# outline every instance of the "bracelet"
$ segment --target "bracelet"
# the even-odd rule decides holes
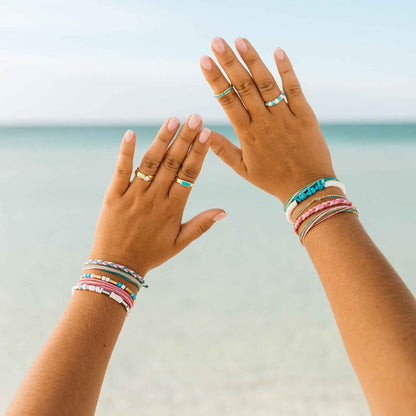
[[[295,219],[294,217],[294,222],[296,222],[299,217],[302,213],[304,211],[312,204],[319,201],[330,198],[342,198],[346,200],[348,199],[346,197],[341,195],[332,194],[330,195],[326,195],[312,199],[313,200],[303,206],[296,214]]]
[[[120,282],[115,281],[106,276],[97,275],[90,273],[84,273],[81,278],[91,278],[104,281],[111,284],[116,286],[127,292],[132,298],[135,302],[136,296],[133,291],[130,290],[130,289]]]
[[[306,225],[299,234],[300,240],[303,245],[306,236],[313,227],[321,223],[327,219],[333,216],[343,212],[351,212],[358,216],[358,211],[355,207],[347,205],[342,206],[333,207],[323,212],[319,215],[312,219],[309,224]]]
[[[142,286],[147,287],[147,285],[141,285],[139,281],[134,278],[133,278],[128,274],[118,270],[112,269],[111,267],[96,265],[87,265],[82,268],[83,273],[84,272],[91,269],[109,272],[110,273],[122,278],[132,283],[139,291]]]
[[[298,233],[298,229],[302,222],[303,222],[312,215],[316,213],[324,210],[332,206],[340,205],[343,204],[347,205],[352,206],[352,202],[343,198],[337,198],[320,204],[310,209],[305,213],[299,217],[296,221],[294,225],[294,230],[297,234]]]
[[[98,281],[86,278],[87,279],[80,279],[77,283],[77,285],[80,285],[85,284],[89,286],[100,287],[111,292],[115,293],[115,294],[123,299],[123,301],[127,303],[130,309],[133,308],[134,304],[134,300],[131,298],[129,294],[117,286],[115,286],[109,283],[102,281]]]
[[[93,259],[89,259],[83,264],[86,265],[97,265],[108,266],[113,269],[116,269],[121,270],[128,274],[139,281],[140,284],[146,287],[144,279],[137,273],[131,269],[127,268],[127,267],[120,264],[108,261],[102,260]]]
[[[126,302],[119,296],[113,292],[108,291],[98,286],[84,284],[82,285],[77,285],[72,287],[72,294],[77,290],[87,290],[98,293],[107,295],[108,296],[124,307],[127,313],[130,311],[130,308]]]
[[[328,187],[336,187],[340,189],[346,194],[346,188],[344,184],[340,182],[337,178],[333,177],[329,177],[320,179],[306,186],[299,191],[294,194],[286,201],[284,205],[284,209],[287,221],[291,223],[291,215],[298,204],[317,192],[322,190]]]

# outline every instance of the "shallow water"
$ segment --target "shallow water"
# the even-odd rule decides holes
[[[178,256],[148,275],[150,288],[141,292],[136,308],[127,321],[116,348],[104,384],[96,415],[104,416],[137,411],[141,416],[188,415],[299,415],[340,416],[369,414],[362,392],[349,362],[320,282],[302,247],[284,219],[280,202],[243,181],[211,153],[187,207],[186,218],[209,207],[223,207],[230,216],[216,225],[203,237]],[[0,301],[0,411],[4,411],[28,368],[61,314],[70,296],[70,290],[90,249],[94,227],[103,194],[111,176],[120,139],[125,129],[121,127],[26,128],[0,128],[0,243],[2,282]],[[416,195],[413,191],[416,178],[416,125],[332,125],[324,127],[338,175],[347,186],[349,195],[359,209],[362,221],[376,242],[415,294],[416,286],[414,253],[416,225],[413,219]],[[135,126],[138,137],[137,162],[157,129],[153,126]],[[217,127],[225,134],[234,138],[231,128]]]

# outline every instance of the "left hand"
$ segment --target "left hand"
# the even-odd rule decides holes
[[[90,258],[107,260],[123,264],[143,276],[151,269],[161,264],[178,253],[194,240],[198,238],[216,222],[226,216],[222,209],[211,209],[201,213],[182,225],[183,212],[192,188],[181,185],[175,181],[176,176],[192,183],[196,180],[199,174],[210,143],[210,130],[206,128],[200,131],[202,120],[197,114],[192,114],[181,128],[175,140],[173,139],[179,127],[179,120],[175,118],[168,119],[161,128],[154,141],[143,158],[139,170],[145,174],[154,176],[153,181],[145,181],[135,176],[131,182],[136,136],[131,130],[127,132],[122,141],[114,175],[106,194],[96,228],[93,247]]]

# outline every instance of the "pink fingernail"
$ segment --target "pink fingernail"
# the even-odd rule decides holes
[[[169,121],[167,127],[167,128],[169,131],[173,131],[176,130],[180,123],[179,119],[175,117],[171,117]]]
[[[281,61],[284,60],[285,56],[285,54],[283,50],[279,47],[275,49],[275,54],[277,58],[277,59]]]
[[[200,58],[200,63],[203,68],[207,70],[211,70],[212,66],[212,64],[211,60],[208,56],[204,56]]]
[[[131,130],[127,130],[127,133],[126,131],[124,138],[125,136],[125,141],[128,143],[132,141],[133,141],[135,133]]]
[[[225,47],[224,43],[222,39],[218,37],[217,37],[213,39],[211,45],[212,43],[212,47],[219,53],[223,53],[225,51]]]
[[[195,114],[192,114],[188,121],[188,126],[193,130],[197,128],[200,124],[202,120],[200,116],[198,114],[194,113]]]
[[[247,44],[245,40],[242,38],[240,37],[235,40],[235,45],[237,49],[240,53],[245,53],[247,50]]]
[[[224,212],[222,213],[220,213],[215,216],[212,220],[215,222],[217,222],[225,218],[228,214]]]
[[[202,143],[206,143],[206,142],[208,139],[211,132],[211,130],[207,128],[203,128],[199,136],[199,141]]]

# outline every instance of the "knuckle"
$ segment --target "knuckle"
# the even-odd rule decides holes
[[[184,180],[188,180],[192,182],[196,179],[199,173],[199,170],[195,168],[191,167],[188,166],[183,168],[180,174],[181,178],[182,176],[186,179]]]
[[[272,93],[276,92],[276,84],[274,80],[270,78],[268,78],[259,82],[258,85],[260,90],[265,93]]]
[[[201,222],[197,224],[198,230],[201,234],[202,234],[206,232],[210,229],[211,225],[206,222]]]
[[[299,82],[293,82],[289,84],[285,89],[288,94],[296,97],[297,96],[301,95],[302,92],[301,87]]]
[[[191,132],[185,133],[187,132],[184,132],[178,136],[177,140],[178,140],[188,145],[193,142],[195,135],[194,136]]]
[[[224,57],[221,63],[221,66],[224,68],[229,68],[233,66],[235,62],[235,58],[231,55],[228,55]]]
[[[257,63],[258,59],[258,56],[255,54],[249,53],[251,54],[246,55],[245,59],[244,59],[247,66],[252,66]]]
[[[144,158],[141,163],[140,167],[140,171],[144,171],[144,173],[152,173],[156,171],[158,167],[160,162],[157,161],[149,158]]]
[[[130,176],[131,170],[121,165],[117,165],[115,171],[116,175],[121,176]]]
[[[238,92],[241,96],[245,96],[251,93],[253,89],[253,85],[252,81],[248,79],[244,79],[236,84],[236,88]]]
[[[164,167],[169,170],[172,171],[176,171],[178,170],[180,166],[180,162],[174,158],[170,157],[167,157],[164,161]]]
[[[171,141],[172,137],[165,134],[160,134],[158,137],[159,141],[165,144],[169,144]]]
[[[212,149],[213,151],[218,157],[223,158],[226,152],[224,147],[220,145],[212,145]]]
[[[236,101],[236,97],[234,92],[233,91],[219,98],[219,100],[220,102],[223,107],[226,108],[230,107],[234,105]]]

